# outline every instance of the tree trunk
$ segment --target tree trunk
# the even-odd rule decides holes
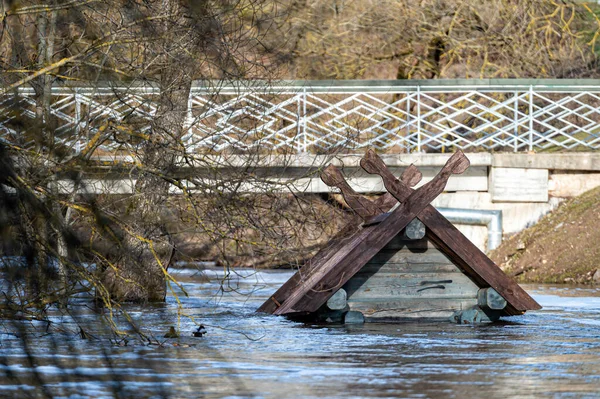
[[[105,281],[113,299],[139,302],[152,301],[164,301],[166,294],[166,272],[173,258],[175,250],[168,228],[165,213],[168,213],[168,198],[170,183],[159,175],[168,173],[180,153],[173,150],[180,148],[180,140],[184,132],[188,100],[192,79],[186,74],[184,65],[180,62],[183,51],[178,46],[176,37],[162,43],[161,54],[163,66],[160,78],[160,96],[158,102],[157,112],[152,121],[150,137],[140,149],[139,157],[142,165],[135,189],[135,194],[129,202],[128,209],[132,210],[135,229],[135,235],[127,235],[123,246],[129,255],[122,258],[117,271],[109,268],[105,276]],[[163,12],[175,16],[166,21],[163,27],[163,33],[166,37],[170,29],[184,23],[178,2],[173,0],[163,0]]]

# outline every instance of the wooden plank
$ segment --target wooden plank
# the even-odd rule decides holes
[[[362,218],[367,219],[383,212],[383,210],[377,208],[375,204],[366,198],[363,197],[351,188],[346,181],[338,168],[331,164],[323,170],[320,176],[322,181],[330,187],[337,187],[341,192],[344,199],[350,208]]]
[[[427,264],[431,263],[442,264],[452,264],[451,260],[442,252],[435,248],[429,249],[424,252],[414,252],[408,249],[394,250],[389,250],[386,246],[384,249],[375,255],[369,260],[368,264],[402,263],[419,264]]]
[[[500,168],[493,167],[490,174],[490,193],[493,202],[548,202],[548,169]]]
[[[409,273],[413,274],[437,272],[442,273],[464,273],[451,263],[395,263],[373,264],[369,262],[354,275],[365,274],[372,274],[376,272],[387,273],[398,273],[396,274]]]
[[[506,299],[510,306],[506,309],[509,314],[520,314],[527,310],[536,310],[542,307],[532,298],[512,279],[503,273],[501,269],[470,241],[453,225],[438,212],[433,206],[429,205],[419,213],[419,219],[427,226],[427,236],[453,260],[461,269],[465,270],[476,283],[482,288],[492,287]],[[391,175],[381,160],[373,151],[369,150],[363,159],[361,164],[367,171],[381,176],[389,192],[402,202],[412,195],[413,190]]]
[[[387,212],[392,206],[396,205],[397,200],[388,193],[374,201],[370,201],[359,194],[350,186],[344,178],[340,170],[335,166],[331,164],[323,170],[320,176],[322,181],[330,187],[338,188],[341,192],[344,199],[350,208],[362,218],[366,220],[371,218],[379,214]],[[419,183],[422,177],[420,171],[411,164],[402,174],[401,178],[408,186],[412,187]],[[417,223],[412,230],[418,230],[419,225]],[[424,238],[424,230],[423,234],[420,238]]]
[[[426,209],[420,214],[428,228],[428,237],[444,250],[457,265],[468,273],[480,287],[485,288],[490,286],[500,293],[512,306],[506,309],[509,314],[521,314],[525,311],[541,309],[540,305],[532,298],[512,279],[508,276],[490,259],[449,222],[438,214],[434,207]]]
[[[313,273],[318,267],[321,264],[342,248],[351,240],[353,235],[360,226],[360,220],[356,217],[348,223],[348,225],[335,235],[334,238],[313,257],[303,265],[301,269],[297,272],[287,281],[268,299],[257,309],[257,312],[272,313],[287,299],[289,295],[302,281]]]
[[[457,311],[467,309],[477,304],[476,299],[472,298],[465,299],[455,298],[424,299],[418,298],[416,299],[411,299],[371,302],[348,301],[348,305],[351,310],[359,311],[364,314],[366,321],[378,321],[421,318],[436,319],[448,319]]]
[[[437,196],[443,191],[446,182],[452,174],[461,173],[469,166],[468,160],[462,152],[458,151],[450,158],[445,166],[433,180],[410,194],[390,215],[387,219],[377,225],[366,227],[350,242],[303,282],[273,314],[283,314],[301,312],[314,312],[340,287],[358,271],[363,265],[386,245],[393,238]]]
[[[348,301],[372,300],[410,298],[442,298],[461,297],[476,298],[480,288],[462,273],[424,273],[417,275],[380,274],[370,275],[357,274],[343,286],[348,296]]]
[[[423,286],[422,282],[430,283],[434,281],[438,284],[441,280],[463,283],[467,284],[472,281],[468,276],[461,272],[454,265],[454,270],[446,271],[441,271],[431,268],[427,271],[396,271],[391,268],[381,270],[384,268],[374,269],[370,272],[363,272],[363,268],[350,279],[348,283],[354,279],[362,283],[366,283],[370,285],[389,285],[394,286],[399,285],[418,286]],[[410,280],[408,283],[404,280]],[[374,281],[366,281],[371,279]],[[381,265],[385,267],[386,265]]]

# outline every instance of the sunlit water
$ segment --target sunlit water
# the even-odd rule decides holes
[[[34,339],[28,343],[33,356],[29,359],[21,338],[14,335],[13,326],[5,322],[0,337],[0,398],[50,396],[72,398],[130,397],[221,398],[364,398],[368,397],[447,398],[595,398],[600,397],[600,289],[533,285],[525,287],[545,309],[519,317],[508,318],[502,323],[476,326],[440,323],[371,324],[347,326],[305,325],[279,317],[255,314],[254,310],[292,274],[286,271],[253,272],[239,269],[222,291],[219,283],[223,272],[215,270],[202,273],[188,269],[175,273],[190,296],[186,298],[176,289],[185,312],[207,327],[208,333],[202,339],[190,336],[195,326],[188,317],[179,320],[182,337],[178,339],[160,339],[164,346],[146,345],[134,340],[123,346],[112,345],[104,335],[87,340],[79,338],[76,322],[99,335],[95,316],[84,307],[76,318],[54,316],[55,326],[45,333],[41,322],[33,322]],[[170,325],[177,325],[177,300],[170,294],[167,306],[129,309],[134,319],[142,321],[156,337],[162,337]]]

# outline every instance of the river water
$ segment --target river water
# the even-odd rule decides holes
[[[145,345],[138,341],[109,341],[94,313],[82,302],[79,311],[69,315],[52,315],[53,324],[46,333],[43,322],[26,322],[32,340],[24,341],[14,325],[4,322],[0,334],[0,397],[13,398],[30,397],[99,398],[125,397],[146,398],[436,398],[600,398],[600,288],[538,285],[524,286],[545,309],[498,323],[478,326],[443,323],[370,324],[346,326],[307,325],[272,316],[255,314],[254,310],[292,274],[288,271],[255,272],[250,270],[237,270],[224,282],[222,270],[179,269],[175,274],[189,296],[185,297],[177,287],[168,298],[167,304],[148,309],[131,306],[128,310],[132,318],[141,322],[154,337],[162,337],[171,325],[179,326],[182,336],[177,339],[158,338],[164,345]],[[208,332],[202,339],[190,336],[195,326],[189,315],[205,326]],[[81,339],[77,326],[82,326],[93,335],[92,339]],[[185,315],[177,316],[178,300]],[[121,316],[116,322],[126,325]]]

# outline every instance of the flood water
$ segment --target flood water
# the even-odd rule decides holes
[[[183,337],[176,339],[159,339],[164,345],[146,345],[132,339],[125,347],[112,344],[96,324],[97,317],[82,304],[80,312],[71,316],[53,316],[56,327],[47,332],[33,321],[34,339],[25,343],[5,321],[0,332],[0,397],[55,397],[76,398],[147,397],[202,398],[466,398],[600,398],[600,288],[530,285],[525,287],[545,309],[518,317],[506,318],[502,323],[475,326],[439,323],[370,324],[346,326],[307,325],[272,316],[254,314],[254,310],[292,274],[288,271],[271,271],[259,273],[249,270],[237,270],[221,289],[223,270],[182,269],[175,274],[190,297],[185,297],[176,289],[185,312],[207,328],[208,332],[202,339],[190,336],[196,325],[187,317],[181,317],[178,323]],[[170,294],[167,305],[144,309],[132,306],[128,309],[134,319],[142,321],[156,337],[162,337],[170,325],[177,325],[177,299]],[[95,334],[92,339],[81,339],[76,322]]]

